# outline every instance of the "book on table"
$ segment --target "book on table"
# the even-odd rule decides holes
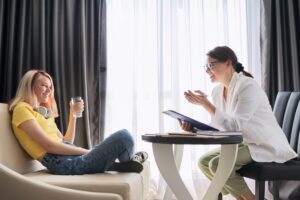
[[[182,136],[224,136],[242,136],[242,132],[240,131],[199,131],[195,132],[167,132],[167,135]]]
[[[242,135],[242,131],[202,131],[200,130],[196,132],[197,135],[201,135],[216,136],[237,136]]]

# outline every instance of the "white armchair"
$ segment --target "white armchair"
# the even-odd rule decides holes
[[[35,181],[25,177],[10,169],[1,164],[0,165],[0,198],[4,200],[42,200],[40,199],[47,200],[122,200],[122,198],[119,194],[105,193],[91,192],[69,189],[48,184],[39,181]]]
[[[11,118],[8,109],[8,105],[0,103],[0,200],[36,200],[40,199],[47,200],[103,200],[146,200],[148,195],[149,181],[150,171],[149,166],[149,162],[145,162],[142,174],[132,173],[115,173],[117,172],[72,176],[54,175],[49,173],[39,162],[30,158],[23,150],[20,146],[12,131],[11,124]]]

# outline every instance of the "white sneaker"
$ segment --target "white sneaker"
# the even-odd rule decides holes
[[[148,159],[148,153],[144,151],[140,151],[140,152],[135,153],[132,159],[134,161],[136,161],[142,163]]]

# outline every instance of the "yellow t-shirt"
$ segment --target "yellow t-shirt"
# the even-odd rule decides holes
[[[12,125],[14,132],[14,133],[18,140],[21,145],[28,154],[34,159],[40,158],[41,157],[45,155],[46,151],[42,147],[42,146],[35,142],[26,132],[19,128],[19,125],[28,120],[32,120],[33,119],[37,121],[37,122],[41,127],[50,139],[54,141],[60,142],[63,140],[62,139],[58,134],[59,131],[55,122],[54,117],[51,117],[47,119],[43,116],[37,112],[33,110],[32,106],[27,103],[23,102],[19,102],[16,106],[13,111],[12,120]]]

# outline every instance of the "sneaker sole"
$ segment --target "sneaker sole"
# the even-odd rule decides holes
[[[128,161],[130,162],[115,163],[107,170],[109,171],[126,172],[131,172],[140,173],[143,169],[143,165],[140,163],[136,161]]]

